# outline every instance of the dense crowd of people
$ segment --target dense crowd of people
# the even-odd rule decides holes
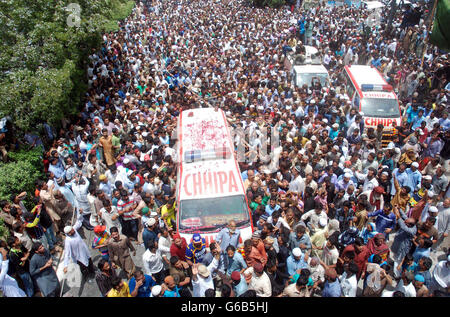
[[[320,5],[307,10],[298,6],[269,9],[255,8],[240,0],[218,1],[155,0],[138,3],[131,16],[122,22],[119,32],[104,34],[102,48],[89,56],[87,100],[79,116],[63,121],[60,131],[49,129],[33,146],[43,145],[46,178],[36,180],[36,193],[12,193],[10,201],[0,201],[0,216],[11,231],[10,237],[1,243],[2,262],[0,284],[4,296],[61,296],[61,285],[53,266],[52,255],[64,251],[63,265],[65,274],[71,261],[78,264],[85,279],[96,282],[103,297],[313,297],[401,297],[448,296],[450,283],[449,223],[450,215],[449,174],[450,170],[449,67],[448,55],[426,42],[427,28],[422,20],[404,24],[404,14],[395,15],[390,33],[383,28],[388,14],[382,12],[382,26],[366,24],[369,13],[361,9]],[[232,220],[207,247],[201,234],[195,234],[190,242],[175,232],[177,163],[174,133],[180,111],[198,107],[217,107],[225,111],[231,126],[240,127],[250,136],[262,129],[279,129],[281,146],[277,172],[262,169],[265,163],[258,155],[249,155],[247,161],[239,162],[254,229],[252,238],[239,243],[240,231]],[[394,127],[387,141],[382,127],[365,129],[362,114],[348,102],[342,75],[343,66],[350,64],[372,65],[380,71],[398,95],[403,115],[402,125]],[[316,47],[331,79],[331,86],[296,87],[292,82],[292,75],[284,67],[285,58],[292,50],[301,51],[305,44]],[[258,148],[257,138],[246,138],[245,143],[248,154]],[[139,250],[143,250],[142,267],[136,266],[133,258]],[[29,211],[22,202],[31,196],[35,207]],[[101,257],[94,264],[91,249],[97,249]],[[86,243],[85,233],[94,233],[93,241]]]

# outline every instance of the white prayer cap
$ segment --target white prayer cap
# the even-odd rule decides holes
[[[293,256],[296,257],[300,257],[302,254],[302,252],[300,248],[294,248],[292,251]]]
[[[415,162],[414,161],[411,165],[414,167],[418,168],[419,167],[419,163]]]
[[[73,227],[71,226],[65,226],[64,229],[64,233],[67,234],[68,234],[72,231]]]
[[[149,227],[153,226],[156,222],[157,221],[153,218],[150,218],[146,223],[147,226]]]
[[[152,297],[156,297],[160,295],[162,288],[160,285],[158,285],[154,286],[151,290],[151,295]]]
[[[344,176],[344,178],[350,178],[353,176],[349,173],[345,173]]]

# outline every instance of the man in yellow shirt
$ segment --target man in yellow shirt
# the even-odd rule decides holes
[[[169,228],[175,228],[176,224],[176,213],[175,211],[176,203],[174,198],[170,198],[167,203],[161,207],[161,217]]]
[[[111,290],[107,293],[107,297],[132,297],[130,293],[128,284],[125,282],[119,277],[113,277],[111,281],[112,286]]]

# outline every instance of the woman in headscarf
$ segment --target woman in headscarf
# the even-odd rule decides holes
[[[333,219],[329,221],[328,226],[328,235],[330,236],[334,234],[336,234],[338,236],[340,233],[340,229],[339,231],[340,225],[340,224],[338,220],[337,219]]]
[[[369,222],[364,228],[361,232],[360,236],[364,239],[364,243],[367,244],[369,239],[373,238],[378,232],[376,231],[376,227],[375,223],[371,222]]]
[[[383,233],[377,233],[373,238],[368,240],[367,246],[370,254],[373,255],[379,255],[383,261],[387,261],[388,260],[390,251],[388,246],[385,242],[385,237]]]
[[[370,192],[369,197],[369,203],[370,207],[369,207],[371,212],[377,210],[383,209],[384,203],[384,197],[385,191],[383,187],[379,186],[377,186]]]

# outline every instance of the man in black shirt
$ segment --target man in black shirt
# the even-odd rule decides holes
[[[29,262],[30,252],[22,245],[20,239],[14,236],[10,236],[7,240],[8,245],[10,249],[9,255],[10,265],[10,269],[18,278],[19,286],[24,290],[28,297],[32,297],[34,294],[34,286],[29,271]]]

